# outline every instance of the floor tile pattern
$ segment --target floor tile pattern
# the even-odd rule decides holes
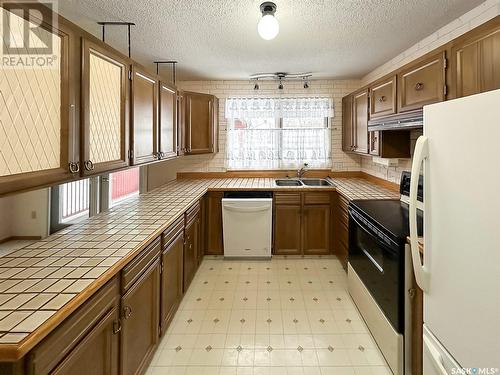
[[[191,205],[209,190],[269,189],[286,190],[290,188],[276,189],[273,178],[235,178],[233,179],[190,179],[174,181],[101,214],[67,228],[43,240],[35,241],[0,258],[0,345],[4,343],[19,343],[40,326],[51,319],[57,321],[59,317],[58,310],[94,282],[109,280],[122,267],[127,263],[128,259],[169,226]],[[332,179],[338,191],[349,199],[396,198],[397,194],[361,179]],[[266,281],[277,283],[276,279]],[[248,295],[249,300],[256,296]],[[222,323],[215,323],[220,327]],[[270,326],[276,326],[270,322]]]
[[[327,375],[331,374],[352,375],[389,375],[390,371],[348,293],[346,287],[346,274],[336,257],[294,258],[274,257],[272,261],[226,261],[212,257],[206,257],[199,269],[155,355],[148,370],[148,375],[197,374],[280,374]]]

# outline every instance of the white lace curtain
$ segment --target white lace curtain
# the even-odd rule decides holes
[[[328,120],[334,116],[333,104],[331,98],[231,98],[226,100],[225,112],[228,119],[227,146],[227,153],[226,157],[228,169],[236,170],[255,169],[289,169],[298,168],[307,162],[311,168],[331,168],[331,132]]]
[[[229,119],[254,119],[277,118],[334,118],[334,112],[333,102],[331,98],[319,97],[308,97],[306,98],[230,98],[226,100],[225,111],[225,117]]]

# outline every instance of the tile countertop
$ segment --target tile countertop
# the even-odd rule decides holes
[[[209,190],[271,190],[275,191],[298,190],[304,191],[317,190],[336,190],[349,199],[387,199],[400,197],[397,193],[360,178],[332,178],[335,188],[287,187],[277,187],[274,183],[274,178],[229,178],[225,179],[187,179],[174,181],[82,222],[66,228],[43,240],[37,241],[0,258],[0,361],[19,359],[103,285],[113,277],[151,241],[159,235]]]

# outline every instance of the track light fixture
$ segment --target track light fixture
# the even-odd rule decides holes
[[[278,88],[279,90],[283,90],[284,88],[283,84],[282,83],[282,82],[280,78]]]
[[[254,90],[259,90],[260,88],[259,83],[258,85],[258,80],[257,80],[254,86]]]
[[[304,81],[303,89],[304,87],[304,89],[308,89],[309,87],[308,81]]]

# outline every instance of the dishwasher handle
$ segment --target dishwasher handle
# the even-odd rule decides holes
[[[271,206],[267,205],[263,206],[245,207],[238,206],[236,205],[224,204],[222,209],[235,212],[244,212],[248,213],[255,212],[259,212],[266,211],[271,209]]]

